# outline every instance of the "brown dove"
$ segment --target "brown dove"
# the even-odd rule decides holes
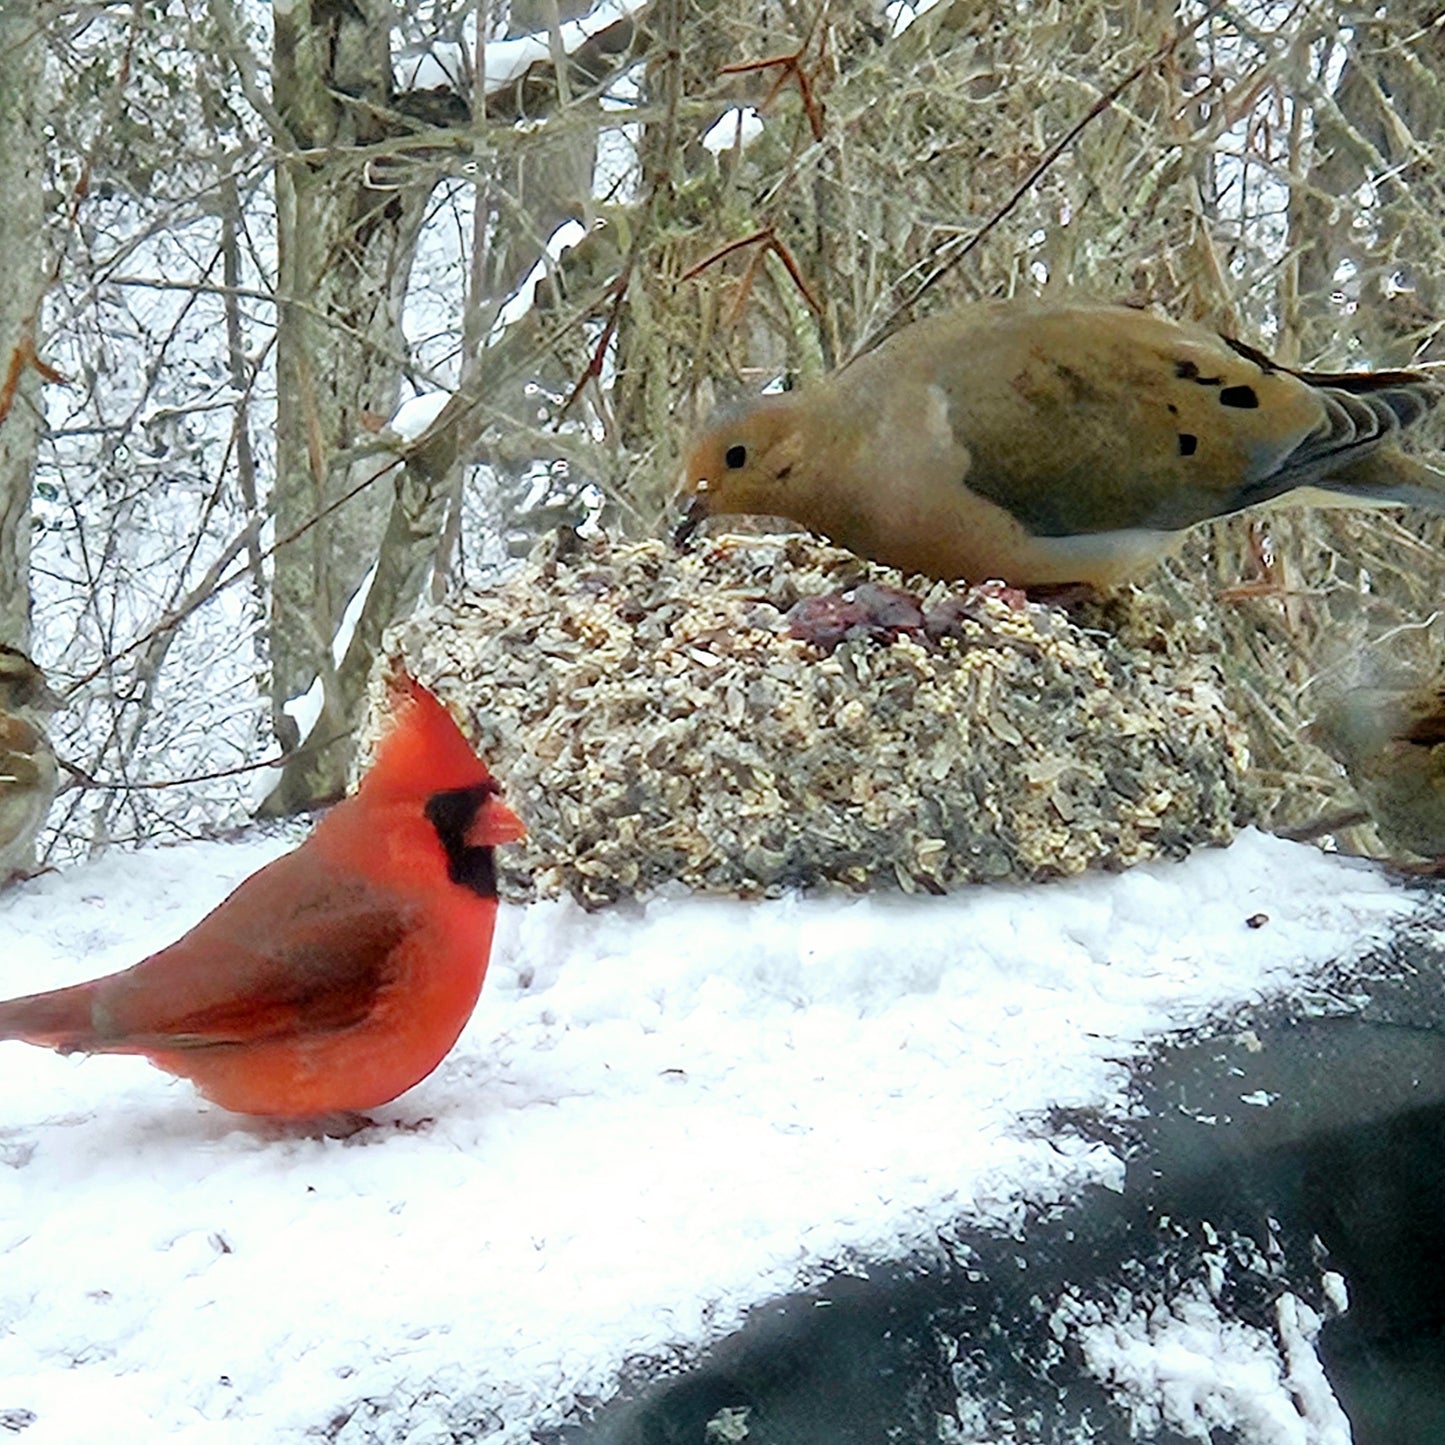
[[[34,844],[58,789],[58,767],[39,715],[63,706],[61,699],[49,688],[39,667],[22,651],[0,643],[0,885],[25,871],[34,863]]]
[[[1355,687],[1329,700],[1311,727],[1311,734],[1344,766],[1384,843],[1433,859],[1445,857],[1445,683],[1439,679],[1411,688]]]
[[[1438,385],[1421,371],[1309,373],[1282,367],[1251,347],[1206,329],[1124,306],[1018,300],[970,305],[906,327],[840,370],[798,391],[764,396],[717,420],[697,437],[686,457],[679,543],[709,515],[756,514],[786,517],[860,554],[911,573],[1033,587],[1080,584],[1109,591],[1167,553],[1194,525],[1306,489],[1315,503],[1418,506],[1445,512],[1445,475],[1404,454],[1397,438],[1438,400]]]

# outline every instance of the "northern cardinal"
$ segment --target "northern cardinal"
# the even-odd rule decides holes
[[[427,1076],[450,1050],[475,1006],[486,970],[497,904],[492,847],[521,838],[524,825],[498,798],[499,789],[441,702],[404,673],[391,684],[392,716],[373,763],[354,795],[335,806],[300,846],[253,874],[184,937],[129,969],[86,983],[0,1003],[0,1037],[70,1051],[143,1054],[163,1070],[192,1079],[203,1095],[229,1110],[254,1115],[305,1117],[372,1107],[389,1101]]]
[[[681,542],[708,516],[751,513],[790,518],[865,556],[912,573],[1033,587],[1081,584],[1106,592],[1170,551],[1189,527],[1305,488],[1361,506],[1409,504],[1445,512],[1445,475],[1404,454],[1398,440],[1438,399],[1441,388],[1423,372],[1297,373],[1214,331],[1122,306],[1016,300],[966,306],[905,327],[838,372],[791,392],[760,397],[702,430],[687,457],[682,493],[690,505],[674,537]]]
[[[14,877],[23,877],[34,862],[34,845],[57,791],[58,767],[40,716],[60,708],[64,703],[47,685],[41,670],[22,650],[0,644],[0,885]]]

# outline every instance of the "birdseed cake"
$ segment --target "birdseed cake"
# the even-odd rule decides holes
[[[454,706],[530,831],[525,842],[498,851],[501,895],[516,902],[569,894],[591,907],[667,887],[754,897],[800,887],[940,893],[966,884],[1058,878],[1094,867],[1115,869],[1229,840],[1240,812],[1246,760],[1245,734],[1226,708],[1214,663],[1172,647],[1135,648],[995,583],[974,588],[910,579],[804,535],[717,535],[682,553],[659,541],[621,543],[564,531],[546,537],[526,564],[499,586],[458,596],[392,630],[384,650]]]

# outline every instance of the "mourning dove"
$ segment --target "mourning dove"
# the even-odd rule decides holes
[[[47,685],[40,669],[25,653],[7,645],[0,645],[0,884],[25,871],[34,863],[34,845],[59,785],[57,763],[39,716],[63,705]]]
[[[687,455],[682,489],[688,509],[675,535],[681,542],[708,516],[749,513],[786,517],[876,561],[938,578],[998,579],[1019,587],[1085,584],[1107,592],[1166,554],[1191,526],[1307,488],[1316,503],[1419,506],[1445,512],[1445,475],[1403,454],[1396,439],[1438,400],[1437,384],[1421,372],[1314,374],[1288,370],[1241,342],[1122,305],[1010,301],[971,305],[906,327],[839,371],[798,391],[760,397],[705,428]]]
[[[1445,857],[1445,682],[1438,680],[1411,688],[1355,687],[1327,701],[1311,728],[1311,734],[1344,766],[1384,843],[1433,859]]]

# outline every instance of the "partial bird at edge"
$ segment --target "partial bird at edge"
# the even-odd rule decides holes
[[[58,790],[59,771],[55,753],[44,725],[43,715],[62,709],[65,701],[51,690],[40,667],[22,650],[0,643],[0,884],[32,876],[36,843]]]
[[[1445,678],[1436,677],[1407,687],[1354,686],[1324,697],[1309,734],[1344,767],[1383,843],[1430,860],[1445,860]]]

